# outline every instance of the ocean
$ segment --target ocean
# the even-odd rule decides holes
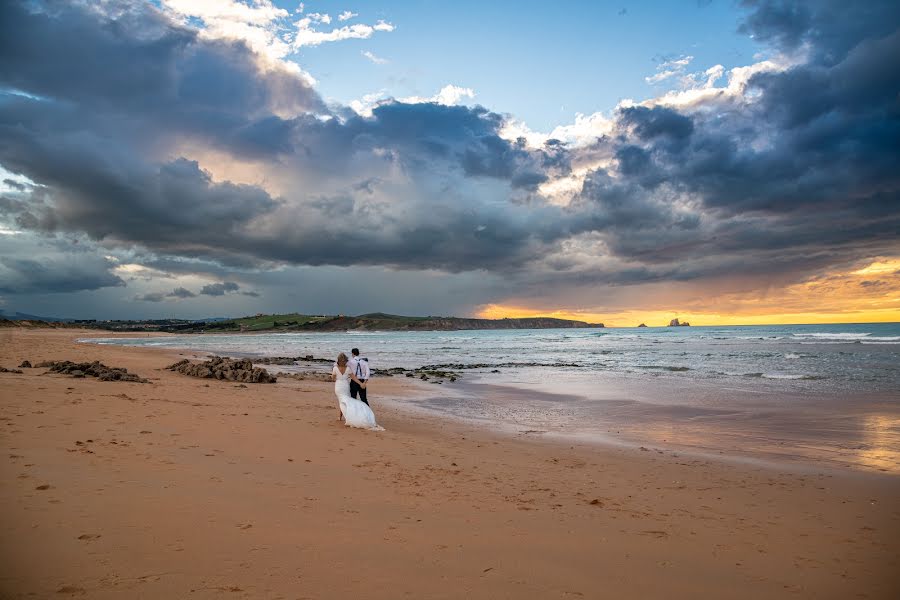
[[[393,367],[415,368],[427,365],[463,365],[459,381],[440,384],[420,382],[421,395],[401,401],[381,400],[518,434],[633,446],[649,451],[680,452],[696,457],[721,456],[742,460],[859,469],[900,474],[900,323],[865,324],[464,331],[229,334],[90,339],[96,343],[188,349],[232,356],[302,356],[331,357],[357,346],[375,370]],[[373,380],[371,394],[378,403],[377,380]]]

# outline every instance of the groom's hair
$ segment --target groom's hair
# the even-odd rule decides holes
[[[359,351],[358,348],[352,348],[351,350],[351,354],[354,356],[358,356],[359,355]]]

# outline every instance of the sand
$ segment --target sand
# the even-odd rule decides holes
[[[900,476],[855,472],[809,472],[695,459],[665,451],[569,445],[530,436],[509,436],[384,405],[378,399],[415,392],[401,379],[376,381],[368,391],[384,434],[349,429],[338,423],[331,384],[286,379],[267,386],[192,379],[161,368],[191,353],[78,344],[73,340],[96,331],[0,329],[0,367],[15,368],[21,360],[99,360],[151,379],[149,384],[110,382],[43,374],[46,368],[0,374],[0,519],[0,597],[7,598],[688,598],[898,598],[900,588]]]

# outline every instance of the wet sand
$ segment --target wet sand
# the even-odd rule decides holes
[[[802,472],[692,458],[667,451],[563,443],[528,434],[510,436],[396,407],[403,397],[418,391],[403,380],[378,380],[369,393],[384,434],[348,429],[336,421],[336,405],[329,383],[284,379],[270,386],[194,379],[160,369],[192,353],[77,344],[74,340],[97,332],[4,329],[0,331],[0,367],[15,368],[21,360],[99,360],[151,379],[149,384],[110,382],[43,374],[46,369],[24,369],[24,374],[0,373],[0,540],[0,597],[173,598],[600,598],[896,598],[900,589],[900,476],[852,471]]]
[[[783,393],[737,390],[707,381],[689,382],[635,377],[602,379],[602,375],[587,389],[548,377],[553,391],[516,383],[492,383],[497,379],[465,380],[440,390],[444,393],[417,399],[411,402],[435,414],[477,424],[500,423],[509,431],[526,431],[560,439],[632,447],[651,446],[694,456],[771,465],[782,470],[817,471],[863,470],[900,476],[900,404],[896,395],[864,393],[854,397]]]

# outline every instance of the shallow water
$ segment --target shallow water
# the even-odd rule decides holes
[[[462,369],[460,383],[429,386],[435,392],[413,401],[419,408],[459,418],[500,425],[535,435],[565,435],[706,452],[817,462],[900,473],[900,323],[825,325],[424,332],[378,332],[185,335],[153,338],[111,338],[91,341],[124,345],[183,348],[228,355],[329,357],[358,346],[374,368],[457,364],[483,367]]]

